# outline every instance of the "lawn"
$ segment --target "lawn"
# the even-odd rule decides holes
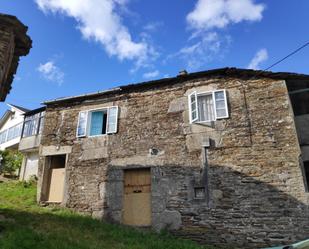
[[[3,249],[113,249],[122,249],[120,248],[133,249],[146,248],[153,249],[157,248],[168,249],[213,249],[213,247],[202,247],[193,242],[179,239],[171,236],[166,233],[159,234],[110,224],[95,220],[90,217],[81,215],[73,212],[67,209],[51,207],[40,207],[35,203],[36,188],[34,184],[27,184],[19,182],[12,181],[0,183],[0,248]]]

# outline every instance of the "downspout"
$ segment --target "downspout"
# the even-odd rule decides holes
[[[203,153],[203,164],[202,175],[202,179],[201,179],[205,189],[205,194],[206,204],[208,208],[210,205],[210,200],[209,183],[209,171],[208,154],[208,150],[210,147],[210,140],[207,140],[209,141],[203,143],[202,147]]]

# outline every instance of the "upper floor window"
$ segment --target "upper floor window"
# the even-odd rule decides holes
[[[218,119],[227,118],[229,117],[227,102],[226,91],[224,90],[216,90],[218,91],[196,93],[196,91],[192,93],[188,96],[189,104],[190,119],[190,123],[203,122],[209,122],[214,121]]]
[[[106,134],[116,133],[117,131],[118,108],[117,106],[110,107],[99,109],[94,110],[82,111],[79,114],[77,129],[77,137],[96,136]]]
[[[22,137],[27,137],[35,135],[41,134],[44,123],[45,112],[41,112],[39,113],[38,113],[31,115],[25,117],[23,131]]]
[[[18,124],[8,129],[7,140],[8,141],[21,136],[22,127],[22,123]]]
[[[0,144],[2,144],[19,137],[21,136],[22,127],[22,123],[17,124],[1,132],[0,133]]]

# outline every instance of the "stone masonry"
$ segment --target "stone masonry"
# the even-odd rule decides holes
[[[28,54],[32,44],[30,37],[26,34],[28,28],[25,26],[14,16],[2,14],[0,12],[0,101],[4,101],[11,88],[11,85],[18,66],[20,56],[24,56]]]
[[[309,224],[308,195],[305,191],[303,177],[299,162],[301,153],[295,128],[293,112],[284,79],[261,76],[254,78],[236,73],[232,75],[198,75],[194,77],[180,76],[161,84],[154,82],[118,91],[64,101],[47,103],[46,118],[40,150],[38,201],[46,200],[44,171],[46,156],[56,154],[67,154],[64,205],[80,212],[88,213],[97,218],[122,223],[123,181],[123,169],[151,167],[151,178],[152,228],[156,230],[167,229],[177,235],[196,240],[202,243],[225,244],[242,248],[254,248],[292,242],[307,238],[309,234]],[[206,91],[226,88],[230,117],[205,124],[189,124],[188,95],[195,90]],[[119,106],[118,133],[88,138],[75,138],[79,111],[114,105]],[[207,194],[202,198],[194,198],[194,188],[205,187]],[[212,145],[205,151],[202,144],[210,139]]]

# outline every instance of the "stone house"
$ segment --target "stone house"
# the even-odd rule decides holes
[[[66,98],[62,98],[46,102],[45,123],[40,148],[38,194],[38,202],[56,202],[78,211],[88,213],[97,218],[130,225],[151,227],[156,230],[167,229],[178,235],[202,242],[252,248],[292,242],[309,237],[308,186],[308,137],[309,76],[289,73],[277,73],[230,68],[224,68],[189,74],[183,72],[176,77],[118,87],[105,91]]]

